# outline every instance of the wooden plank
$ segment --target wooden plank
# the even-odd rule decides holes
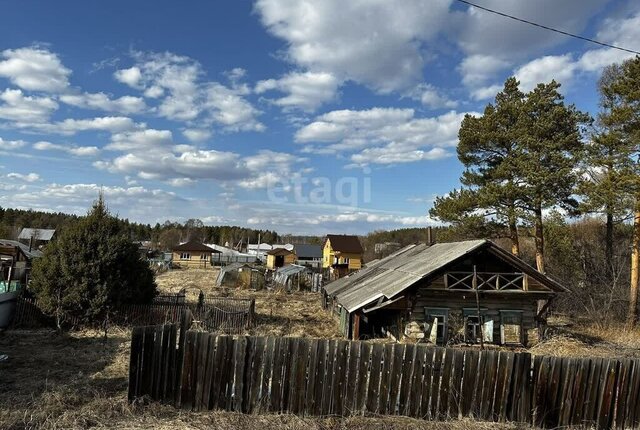
[[[495,351],[486,351],[483,353],[487,355],[486,368],[486,372],[483,384],[481,396],[480,411],[479,417],[484,420],[491,420],[492,416],[492,407],[494,398],[496,383],[496,378],[498,367],[498,353]]]
[[[625,419],[625,428],[637,428],[640,420],[640,408],[638,403],[640,399],[640,360],[635,359],[632,360],[633,364],[630,380],[630,388],[627,400],[628,408]]]
[[[208,410],[212,408],[210,401],[211,397],[211,389],[214,369],[217,364],[215,360],[216,356],[217,338],[212,334],[208,334],[207,347],[205,367],[203,378],[204,378],[201,397],[200,410]]]
[[[573,397],[574,405],[572,408],[570,422],[571,425],[577,425],[581,424],[582,420],[584,404],[588,388],[587,381],[591,360],[582,358],[584,359],[579,359],[573,386]]]
[[[597,415],[598,399],[598,395],[601,373],[602,373],[603,359],[599,358],[592,359],[592,364],[588,380],[588,384],[589,389],[587,393],[582,420],[583,425],[588,426],[593,424]]]
[[[448,416],[454,419],[458,419],[460,414],[462,393],[463,388],[462,385],[462,380],[464,369],[465,352],[460,350],[454,350],[453,364],[451,376],[451,383],[449,391],[448,407],[447,416]]]
[[[390,368],[389,391],[389,395],[386,408],[388,414],[398,415],[399,409],[400,384],[402,379],[404,366],[404,359],[406,351],[406,344],[396,344],[394,348],[392,364]]]
[[[192,391],[192,379],[193,375],[192,370],[194,359],[195,347],[196,349],[195,343],[197,336],[197,332],[187,331],[185,337],[184,356],[181,374],[182,378],[181,387],[181,394],[180,398],[181,402],[181,407],[185,409],[191,409],[193,404]]]
[[[376,413],[382,415],[387,414],[387,409],[390,387],[391,372],[394,358],[394,349],[399,345],[395,344],[385,344],[383,352],[383,360],[381,373],[380,386],[377,405],[376,409]]]
[[[233,381],[231,401],[231,410],[237,412],[243,412],[244,383],[245,379],[246,350],[247,348],[247,336],[239,336],[234,341],[233,376]]]
[[[574,380],[578,371],[579,359],[569,358],[567,361],[567,366],[562,377],[563,383],[560,391],[561,395],[559,415],[558,425],[563,426],[567,426],[571,424],[572,410],[575,406],[574,387]]]
[[[322,402],[322,406],[320,414],[322,416],[331,415],[331,410],[333,398],[333,386],[336,380],[336,350],[338,342],[336,339],[330,339],[328,345],[327,354],[325,364],[325,372],[323,381]]]
[[[197,339],[198,344],[197,353],[197,358],[194,377],[196,382],[195,387],[194,410],[198,411],[207,410],[209,405],[203,401],[204,395],[204,389],[206,378],[206,368],[208,359],[209,345],[209,341],[210,337],[208,333],[200,332]]]
[[[365,414],[367,410],[367,404],[370,386],[370,374],[372,365],[373,345],[369,343],[361,342],[360,345],[360,353],[358,375],[358,381],[356,399],[354,409],[354,413],[361,415]]]
[[[404,364],[401,370],[402,372],[402,378],[400,382],[399,405],[397,414],[401,415],[408,416],[410,412],[410,397],[412,390],[413,376],[415,368],[417,345],[407,344],[405,353]]]
[[[130,354],[129,374],[128,397],[128,401],[131,402],[139,396],[140,383],[140,379],[142,360],[141,360],[143,352],[144,342],[144,327],[134,327],[132,332]]]
[[[156,325],[154,331],[154,346],[152,362],[153,364],[152,385],[151,390],[151,398],[155,400],[160,400],[160,396],[162,379],[162,368],[163,342],[164,326],[160,325]]]
[[[295,398],[296,392],[296,371],[298,364],[298,356],[299,338],[288,338],[288,344],[287,355],[285,359],[286,365],[284,372],[286,376],[283,386],[283,404],[282,408],[283,412],[292,413],[293,411],[293,402],[298,399]]]
[[[631,376],[633,364],[632,360],[628,359],[621,359],[619,365],[619,369],[618,380],[616,385],[614,407],[614,413],[613,424],[615,428],[624,429],[625,417],[627,410],[627,400],[630,386],[629,385],[629,380]]]
[[[438,404],[437,415],[435,415],[435,419],[446,419],[447,417],[449,403],[450,381],[453,368],[454,349],[445,348],[442,366]]]
[[[347,362],[350,342],[345,340],[341,340],[337,342],[336,351],[336,364],[334,368],[333,388],[332,386],[333,396],[332,401],[331,414],[339,416],[343,416],[344,404],[346,399],[344,393],[346,380],[348,373],[348,369]]]
[[[560,391],[562,370],[565,364],[565,359],[557,357],[551,357],[550,362],[551,368],[549,380],[547,387],[548,408],[546,412],[545,421],[548,424],[555,427],[554,423],[558,422],[560,407],[559,399],[561,395]]]
[[[283,343],[287,341],[279,337],[275,339],[273,358],[273,367],[270,397],[270,412],[278,412],[280,411],[282,388],[282,370],[284,365],[283,361],[284,357],[283,350]]]
[[[424,383],[425,364],[427,359],[427,355],[432,353],[431,349],[421,345],[416,345],[416,351],[415,355],[414,368],[411,385],[411,391],[409,395],[407,416],[416,417],[421,417],[421,411],[422,393],[426,383],[428,386],[428,381]]]
[[[173,403],[175,399],[174,394],[176,366],[176,346],[177,328],[175,324],[170,324],[167,337],[168,339],[166,354],[167,352],[165,367],[165,379],[163,387],[162,397],[163,401],[169,401]]]
[[[343,410],[343,416],[352,416],[357,407],[357,401],[358,387],[362,382],[359,376],[362,342],[358,341],[354,341],[349,343],[348,365],[346,381],[344,391],[344,398],[345,404]]]
[[[536,356],[534,359],[532,381],[534,384],[534,389],[531,401],[531,407],[533,415],[533,424],[539,427],[543,419],[543,409],[544,409],[546,385],[548,377],[548,363],[549,357]]]
[[[219,363],[219,367],[216,371],[216,378],[219,382],[217,386],[218,390],[216,394],[216,398],[217,408],[226,410],[230,406],[231,392],[233,381],[233,372],[234,342],[230,336],[220,336],[220,341],[224,343],[224,347],[221,349],[223,354]]]
[[[315,405],[314,402],[315,398],[316,376],[318,361],[318,350],[320,342],[318,339],[310,339],[309,354],[306,367],[306,376],[307,380],[306,382],[304,398],[300,400],[304,402],[303,408],[301,408],[301,414],[306,416],[313,415]]]
[[[429,407],[428,419],[432,420],[436,420],[438,416],[438,405],[440,397],[440,385],[442,373],[442,366],[445,350],[444,348],[436,347],[434,353],[433,360],[430,371],[430,384]]]
[[[322,404],[323,392],[325,389],[325,368],[327,353],[329,346],[329,340],[322,339],[318,340],[317,357],[315,370],[313,398],[312,397],[313,412],[308,415],[322,415]]]
[[[369,377],[369,387],[367,392],[366,407],[365,412],[371,414],[376,414],[377,412],[380,389],[380,385],[385,349],[384,345],[377,343],[373,345],[371,356],[371,365]]]
[[[461,390],[459,416],[463,417],[467,417],[471,416],[474,391],[477,384],[479,357],[479,352],[472,350],[464,350],[464,368],[462,373]]]
[[[617,379],[619,362],[617,360],[609,359],[606,364],[606,371],[604,374],[604,383],[602,388],[600,391],[600,396],[598,407],[598,428],[610,428],[611,426],[613,410],[613,402],[615,398],[615,387]]]
[[[150,326],[145,327],[144,346],[142,365],[143,372],[140,393],[142,395],[152,395],[153,383],[153,374],[154,366],[153,359],[155,347],[155,327]]]
[[[307,376],[307,369],[311,344],[311,341],[307,338],[300,338],[298,344],[298,349],[296,358],[297,362],[294,378],[295,384],[293,385],[294,389],[291,394],[292,401],[289,409],[291,413],[298,414],[304,413]]]
[[[256,337],[251,341],[255,343],[254,350],[254,357],[252,363],[250,380],[249,385],[248,413],[254,413],[259,410],[259,406],[262,396],[261,397],[263,371],[265,371],[264,366],[265,352],[267,341],[267,337]]]
[[[475,417],[479,417],[482,406],[482,395],[484,383],[485,378],[487,374],[487,361],[488,355],[483,351],[478,351],[478,366],[477,371],[476,386],[473,393],[472,398],[470,410],[470,414]]]
[[[508,399],[515,358],[513,353],[503,351],[499,353],[499,372],[497,376],[496,392],[494,401],[493,412],[494,419],[502,422],[506,421]]]
[[[262,376],[261,381],[261,386],[259,402],[256,406],[256,413],[263,413],[269,411],[271,406],[271,384],[273,376],[273,366],[275,354],[276,353],[275,346],[276,338],[272,337],[268,337],[266,341],[264,361]]]

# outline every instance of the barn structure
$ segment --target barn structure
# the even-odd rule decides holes
[[[387,336],[397,339],[411,337],[439,344],[453,342],[509,344],[526,345],[537,338],[537,331],[545,322],[544,316],[553,297],[558,293],[566,291],[563,286],[488,240],[473,240],[460,242],[410,245],[348,276],[327,284],[324,289],[326,305],[339,315],[341,328],[345,336],[354,339]]]

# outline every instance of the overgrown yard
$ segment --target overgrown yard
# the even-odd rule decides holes
[[[389,428],[461,429],[474,428],[498,429],[527,428],[511,424],[480,423],[468,420],[436,423],[398,417],[304,418],[288,415],[268,415],[252,416],[222,412],[195,413],[182,411],[157,403],[129,405],[126,400],[130,331],[112,328],[106,340],[100,332],[90,331],[74,332],[60,335],[50,330],[14,330],[0,334],[0,354],[7,354],[9,359],[0,363],[0,429],[38,428],[52,429],[103,428],[141,429],[146,428],[186,429],[215,428],[277,429]],[[191,270],[171,272],[160,276],[158,282],[162,291],[175,292],[185,287],[194,299],[201,288],[206,294],[256,298],[257,324],[250,334],[265,335],[335,337],[339,336],[336,319],[321,309],[318,294],[219,289],[215,288],[216,271]],[[640,331],[625,331],[620,327],[599,328],[557,319],[552,321],[552,338],[531,349],[533,354],[614,357],[640,357]]]

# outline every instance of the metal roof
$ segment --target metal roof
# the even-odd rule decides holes
[[[350,312],[368,304],[382,297],[391,298],[437,270],[465,255],[489,243],[485,240],[472,240],[468,241],[447,243],[439,243],[429,246],[422,244],[405,248],[383,259],[376,265],[362,270],[364,273],[346,284],[337,295],[338,302]]]
[[[41,257],[44,254],[40,250],[33,248],[29,252],[29,246],[17,241],[5,239],[0,239],[0,246],[18,247],[28,259]]]
[[[33,236],[33,240],[50,241],[55,233],[55,229],[49,229],[27,228],[23,228],[19,234],[18,239],[30,240]]]
[[[275,284],[282,285],[286,284],[289,277],[303,272],[312,272],[308,267],[294,264],[292,264],[279,268],[276,272],[274,278]]]
[[[320,245],[306,244],[294,244],[294,251],[298,258],[322,258],[322,248]]]

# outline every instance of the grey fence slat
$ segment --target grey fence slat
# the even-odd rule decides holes
[[[367,398],[369,393],[370,381],[371,376],[370,373],[372,362],[373,345],[369,343],[361,342],[360,345],[358,373],[358,384],[356,398],[355,400],[354,413],[361,415],[365,414],[367,402]]]
[[[286,360],[287,366],[285,370],[286,375],[287,375],[282,407],[283,411],[292,412],[294,408],[293,404],[296,400],[297,384],[297,378],[296,380],[299,355],[298,357],[299,342],[300,338],[289,338],[288,349],[288,357]]]
[[[450,387],[450,380],[452,372],[453,362],[455,351],[452,349],[445,349],[442,364],[442,370],[440,378],[440,387],[438,395],[438,404],[436,411],[435,419],[443,419],[447,418],[447,412]]]
[[[349,342],[349,349],[348,353],[346,379],[342,395],[344,399],[343,416],[348,416],[353,415],[356,409],[357,397],[357,389],[359,381],[358,379],[361,342],[357,341]]]
[[[439,348],[425,347],[427,352],[425,356],[424,367],[424,372],[421,396],[421,400],[419,404],[420,409],[417,415],[420,417],[429,419],[431,416],[431,401],[432,393],[437,393],[437,387],[435,390],[433,378],[434,372],[434,363],[441,361],[441,351]],[[435,357],[440,354],[440,358]],[[436,379],[438,374],[440,373],[436,373]]]
[[[404,368],[404,358],[406,350],[406,344],[396,344],[394,348],[392,365],[390,366],[389,389],[389,393],[386,410],[387,410],[387,414],[398,414],[398,407],[400,391],[400,385]]]
[[[640,408],[638,404],[640,388],[640,360],[635,359],[632,360],[633,364],[630,380],[630,387],[627,402],[629,406],[626,412],[624,427],[627,428],[636,428],[640,420]]]
[[[152,395],[153,379],[153,359],[155,335],[155,327],[149,326],[144,328],[144,353],[142,359],[142,377],[140,395]]]
[[[464,361],[465,355],[464,351],[458,350],[454,351],[453,366],[451,377],[451,385],[449,391],[449,397],[448,416],[452,418],[458,418],[460,413],[462,394],[462,378],[464,374]]]
[[[317,339],[313,339],[311,342],[308,362],[306,371],[307,373],[306,395],[304,397],[304,415],[313,415],[315,410],[315,400],[318,365],[321,341]]]
[[[463,388],[461,392],[460,401],[459,415],[464,417],[471,416],[472,408],[473,397],[477,383],[478,371],[478,363],[479,355],[478,351],[466,350],[464,353],[464,368],[462,376],[462,386]]]
[[[332,399],[331,414],[342,416],[343,414],[343,408],[345,400],[344,395],[344,386],[347,379],[348,371],[347,365],[349,341],[341,340],[336,342],[336,356],[334,370],[334,377],[332,383]]]
[[[613,404],[615,397],[615,386],[618,374],[618,370],[619,364],[618,360],[607,360],[607,369],[605,374],[603,387],[600,394],[600,398],[598,416],[598,424],[599,428],[609,428],[611,425],[613,409]]]
[[[627,405],[626,401],[628,396],[629,386],[629,379],[631,375],[632,367],[632,361],[628,359],[620,359],[617,388],[614,394],[615,396],[614,404],[613,421],[615,428],[624,429],[625,416]]]
[[[200,403],[200,410],[208,410],[212,408],[211,401],[211,389],[214,369],[217,364],[215,360],[217,343],[217,338],[210,334],[207,337],[207,344],[206,361],[204,367],[204,371],[202,385],[202,391]]]
[[[442,377],[442,371],[445,349],[437,347],[434,352],[433,360],[431,368],[429,407],[428,419],[434,420],[437,419],[439,410],[438,408],[438,404],[440,396],[440,384]]]
[[[398,410],[398,414],[408,416],[410,413],[410,396],[412,391],[413,375],[415,368],[416,353],[418,348],[415,345],[407,344],[405,353],[404,366],[402,370],[402,377],[400,383],[400,388]]]
[[[376,413],[380,389],[380,384],[382,373],[382,368],[384,356],[384,345],[380,344],[373,344],[371,356],[371,365],[369,377],[369,387],[367,391],[367,396],[366,400],[365,411],[371,413]]]
[[[484,378],[482,390],[480,398],[480,408],[479,417],[484,420],[490,420],[495,391],[498,360],[498,355],[496,351],[486,351],[487,358]]]
[[[140,375],[142,371],[142,362],[141,358],[143,353],[144,341],[144,327],[135,327],[133,330],[132,335],[130,356],[129,375],[128,400],[130,402],[139,396]]]
[[[275,338],[272,379],[271,383],[270,400],[271,400],[270,409],[271,412],[276,412],[280,411],[280,404],[282,389],[282,371],[284,358],[282,352],[282,343],[285,338]]]
[[[311,343],[310,339],[304,338],[298,339],[297,359],[297,363],[294,376],[295,383],[291,398],[292,399],[291,403],[290,412],[296,414],[300,414],[304,412],[306,385],[307,387],[307,369],[309,358]]]
[[[231,402],[231,410],[237,412],[243,412],[244,384],[246,379],[245,374],[245,365],[246,363],[245,356],[247,352],[247,346],[248,342],[246,336],[237,337],[234,342],[233,372],[234,376],[233,381]]]

